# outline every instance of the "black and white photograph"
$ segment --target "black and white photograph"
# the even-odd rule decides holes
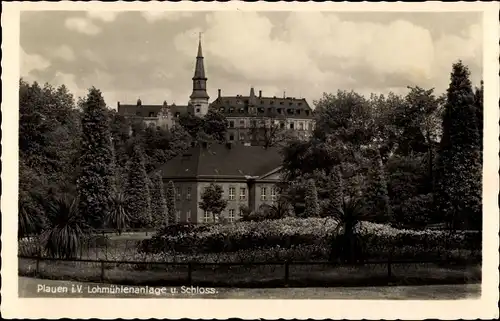
[[[72,306],[91,298],[103,305],[109,316],[123,317],[121,306],[140,306],[152,298],[197,309],[190,299],[202,299],[203,307],[222,307],[235,299],[245,311],[224,311],[226,317],[251,313],[255,317],[266,317],[252,302],[280,302],[278,310],[300,301],[345,304],[361,316],[364,299],[375,303],[372,309],[394,301],[436,304],[440,299],[457,307],[487,299],[485,287],[498,284],[498,145],[498,4],[477,3],[461,10],[404,10],[404,2],[395,10],[349,10],[280,5],[259,8],[257,4],[222,4],[176,5],[120,7],[120,3],[73,6],[52,4],[50,9],[18,9],[18,40],[13,42],[18,59],[16,78],[9,77],[12,106],[2,102],[2,113],[9,108],[14,117],[3,122],[17,123],[11,136],[19,153],[5,148],[3,154],[15,153],[18,177],[3,185],[12,192],[2,198],[2,212],[16,223],[3,225],[2,244],[8,228],[18,247],[10,260],[18,262],[13,277],[18,313],[29,313],[30,305],[21,300],[36,299],[47,304],[70,298]],[[486,52],[487,28],[495,28],[494,49]],[[498,292],[487,309],[474,311],[494,315]],[[497,271],[495,275],[485,276],[485,264]],[[2,178],[13,170],[3,165]],[[486,15],[487,9],[496,10],[496,15]],[[55,309],[63,316],[64,304]],[[144,304],[142,316],[150,317]],[[212,315],[198,310],[199,317]],[[486,247],[487,236],[495,239]],[[334,318],[334,310],[323,315]]]

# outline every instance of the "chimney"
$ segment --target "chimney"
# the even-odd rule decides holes
[[[218,96],[220,99],[221,95],[221,89],[218,89]]]
[[[232,147],[232,143],[230,142],[226,142],[226,147],[227,149],[231,149]]]
[[[117,105],[118,109],[120,106],[120,102],[118,100]]]
[[[259,98],[262,98],[262,90],[259,90]]]

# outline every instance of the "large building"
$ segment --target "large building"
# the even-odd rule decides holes
[[[314,128],[313,111],[305,99],[299,99],[288,97],[264,97],[261,90],[256,96],[253,86],[248,96],[237,95],[233,96],[222,96],[219,88],[217,97],[212,103],[208,103],[210,98],[207,92],[207,78],[205,72],[201,40],[200,38],[194,72],[192,80],[192,91],[187,105],[169,105],[166,101],[158,105],[143,104],[140,98],[135,104],[117,104],[118,113],[129,118],[143,120],[147,125],[159,126],[167,129],[173,126],[180,115],[187,114],[203,117],[211,109],[222,112],[228,120],[228,127],[227,140],[244,143],[254,143],[274,139],[279,135],[288,135],[306,139]]]
[[[263,204],[272,204],[278,198],[276,185],[279,181],[282,159],[278,150],[274,148],[264,148],[260,146],[248,146],[240,144],[227,143],[223,144],[202,144],[194,146],[159,168],[165,185],[172,181],[175,187],[175,202],[178,222],[209,223],[213,222],[213,216],[199,208],[199,204],[203,190],[213,182],[223,187],[223,198],[228,201],[227,208],[220,214],[230,222],[237,220],[241,217],[240,209],[243,205],[251,210],[257,210]]]

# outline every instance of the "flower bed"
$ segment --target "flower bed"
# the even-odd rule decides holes
[[[329,259],[330,248],[340,239],[334,234],[337,226],[336,221],[330,218],[286,218],[278,220],[272,220],[257,222],[238,222],[234,224],[222,225],[195,225],[187,227],[173,228],[158,232],[149,240],[144,240],[138,250],[143,253],[176,253],[176,256],[184,254],[193,256],[212,253],[234,253],[233,257],[252,257],[253,250],[257,253],[266,253],[266,260],[273,257],[284,257],[288,259],[301,260],[310,258]],[[421,231],[397,229],[386,225],[366,222],[362,222],[356,229],[363,248],[363,259],[386,259],[390,256],[394,259],[438,259],[445,257],[452,259],[463,259],[469,257],[477,261],[481,256],[481,233],[469,233],[463,232],[455,233],[450,237],[445,231],[433,230],[425,230]],[[300,247],[301,251],[297,252]]]

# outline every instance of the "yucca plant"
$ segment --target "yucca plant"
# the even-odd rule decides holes
[[[117,192],[112,195],[111,204],[111,210],[106,218],[106,225],[116,230],[119,235],[121,235],[124,229],[125,229],[129,226],[131,218],[127,210],[127,199],[124,193]]]
[[[35,199],[41,206],[45,212],[47,219],[47,227],[42,236],[42,242],[46,252],[50,257],[61,258],[75,258],[81,247],[83,239],[89,234],[89,230],[88,226],[78,209],[78,202],[77,198],[65,195],[60,196],[51,196],[44,198],[36,195]]]
[[[360,198],[344,197],[343,196],[341,204],[338,208],[333,209],[332,215],[338,222],[331,245],[332,255],[336,252],[344,262],[353,263],[359,258],[362,246],[360,237],[356,232],[356,228],[360,222],[369,218],[363,209],[363,204]]]

